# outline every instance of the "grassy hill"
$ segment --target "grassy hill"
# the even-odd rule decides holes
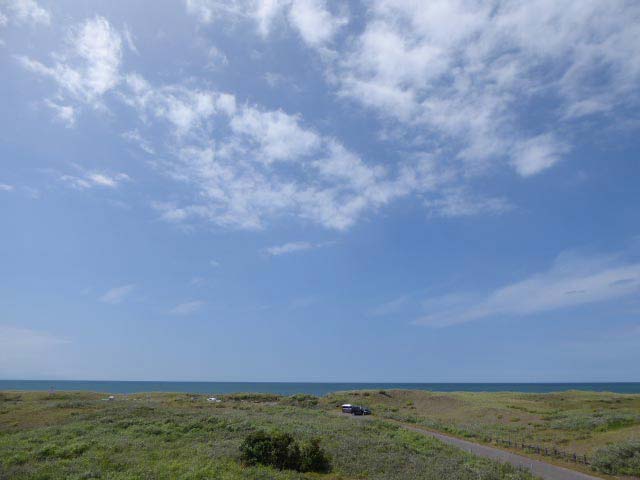
[[[366,405],[372,408],[378,418],[386,418],[421,426],[484,443],[502,441],[528,445],[539,449],[529,448],[519,452],[536,456],[540,451],[542,459],[550,459],[554,451],[574,454],[596,464],[599,471],[609,473],[632,473],[640,478],[640,395],[574,391],[545,394],[514,393],[510,392],[490,393],[475,393],[467,392],[445,393],[405,390],[338,392],[322,398],[321,402],[327,410],[343,402]],[[599,463],[607,463],[616,448],[636,452],[634,458],[629,459],[631,466],[615,465],[608,467]],[[568,466],[576,467],[570,459],[552,458],[555,463],[564,463]],[[499,446],[508,447],[504,442]]]
[[[0,479],[304,479],[434,479],[452,478],[464,480],[531,479],[530,475],[468,454],[380,420],[362,422],[327,409],[314,398],[306,397],[291,398],[268,395],[224,395],[222,403],[209,403],[202,395],[159,394],[117,395],[113,401],[104,401],[104,395],[92,393],[29,393],[5,392],[0,395]],[[244,467],[239,460],[239,445],[250,432],[273,429],[288,432],[301,441],[315,437],[321,438],[321,447],[331,455],[331,473],[323,474],[282,471],[260,466]]]
[[[498,437],[508,437],[597,457],[599,450],[610,444],[619,445],[640,437],[640,395],[623,395],[587,392],[569,392],[553,394],[486,393],[440,393],[389,390],[381,391],[337,392],[321,398],[305,395],[288,397],[266,394],[220,395],[221,403],[211,403],[202,395],[162,393],[152,394],[116,395],[113,401],[106,400],[106,395],[82,392],[0,392],[0,479],[207,479],[457,479],[464,480],[531,479],[530,475],[488,460],[480,459],[421,435],[401,428],[397,422],[409,423],[447,432],[481,442]],[[280,471],[267,467],[242,465],[238,447],[250,433],[258,430],[287,432],[301,442],[320,437],[322,447],[331,457],[331,471],[326,474]],[[336,406],[345,402],[365,405],[373,408],[374,416],[364,421],[340,414]]]

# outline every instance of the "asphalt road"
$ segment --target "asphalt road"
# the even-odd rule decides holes
[[[404,428],[426,435],[433,437],[443,442],[457,447],[477,455],[521,467],[525,467],[535,475],[546,480],[602,480],[601,477],[596,477],[550,464],[542,461],[536,460],[507,451],[492,447],[478,444],[421,428],[402,424]]]

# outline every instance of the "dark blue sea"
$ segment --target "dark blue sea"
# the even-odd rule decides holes
[[[350,390],[409,389],[442,392],[464,391],[469,392],[494,392],[505,391],[531,393],[544,393],[571,390],[579,390],[624,393],[640,393],[640,382],[626,383],[292,383],[264,382],[211,382],[127,381],[79,381],[57,380],[0,380],[0,390],[12,390],[33,391],[37,390],[74,391],[90,391],[110,393],[173,392],[216,394],[246,392],[257,392],[287,395],[302,393],[321,396],[331,392]]]

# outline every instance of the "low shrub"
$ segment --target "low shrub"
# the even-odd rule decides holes
[[[244,393],[237,393],[227,394],[220,396],[221,399],[227,401],[241,401],[258,403],[271,402],[278,402],[282,398],[280,395],[268,393],[259,393],[248,392]]]
[[[551,424],[551,428],[577,431],[581,430],[586,431],[607,431],[625,427],[640,423],[640,416],[635,414],[614,412],[596,413],[587,414],[575,414],[563,413],[555,415]]]
[[[289,405],[304,407],[313,407],[317,406],[319,401],[318,397],[313,395],[303,394],[296,394],[289,397],[284,398],[281,402],[282,404]]]
[[[246,465],[266,465],[282,470],[293,470],[301,472],[326,472],[330,470],[330,461],[328,456],[321,448],[318,439],[311,440],[300,447],[291,434],[279,432],[268,433],[261,430],[250,434],[245,438],[240,447],[241,459]]]
[[[624,442],[610,445],[601,449],[597,450],[592,459],[592,468],[598,471],[609,474],[618,475],[640,476],[640,439]]]
[[[330,471],[330,461],[329,457],[320,446],[320,440],[316,438],[303,444],[300,450],[300,471],[305,472],[316,472],[325,473]]]

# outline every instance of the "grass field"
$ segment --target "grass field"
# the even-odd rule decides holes
[[[400,391],[381,391],[341,392],[324,397],[321,402],[327,409],[334,408],[336,404],[347,402],[366,405],[372,408],[378,417],[393,419],[426,427],[482,442],[500,438],[586,456],[590,460],[598,457],[597,451],[609,445],[624,445],[628,442],[640,442],[640,395],[629,395],[606,393],[574,391],[550,394],[498,393],[439,393],[406,390]],[[631,471],[640,476],[640,450],[638,450],[634,466]]]
[[[291,398],[268,395],[222,395],[222,403],[208,403],[205,396],[180,394],[141,394],[116,396],[114,401],[104,401],[104,395],[89,393],[36,393],[0,392],[0,478],[7,479],[361,479],[458,479],[462,480],[531,479],[529,474],[473,456],[382,420],[358,421],[350,417],[337,415],[326,400],[303,396]],[[331,473],[323,474],[280,471],[265,467],[244,467],[239,460],[239,445],[250,432],[275,429],[290,433],[301,441],[316,437],[321,438],[321,447],[331,455]]]
[[[154,394],[117,395],[113,401],[105,401],[106,395],[80,392],[0,392],[0,479],[93,479],[153,479],[157,478],[206,479],[459,479],[463,480],[530,479],[528,474],[468,454],[416,433],[407,431],[391,420],[418,425],[483,442],[492,437],[510,438],[596,457],[598,450],[608,446],[616,456],[618,446],[640,438],[640,396],[585,392],[569,392],[553,394],[487,393],[440,393],[389,390],[381,391],[339,392],[321,398],[304,395],[288,397],[266,394],[221,395],[222,403],[209,403],[203,395],[161,393]],[[331,457],[331,472],[327,474],[301,473],[243,466],[239,459],[239,446],[246,435],[259,430],[288,432],[301,442],[317,437]],[[370,406],[375,415],[364,422],[338,413],[337,405],[346,402]],[[614,461],[611,473],[635,473],[633,461],[640,460],[640,451],[621,468]]]

